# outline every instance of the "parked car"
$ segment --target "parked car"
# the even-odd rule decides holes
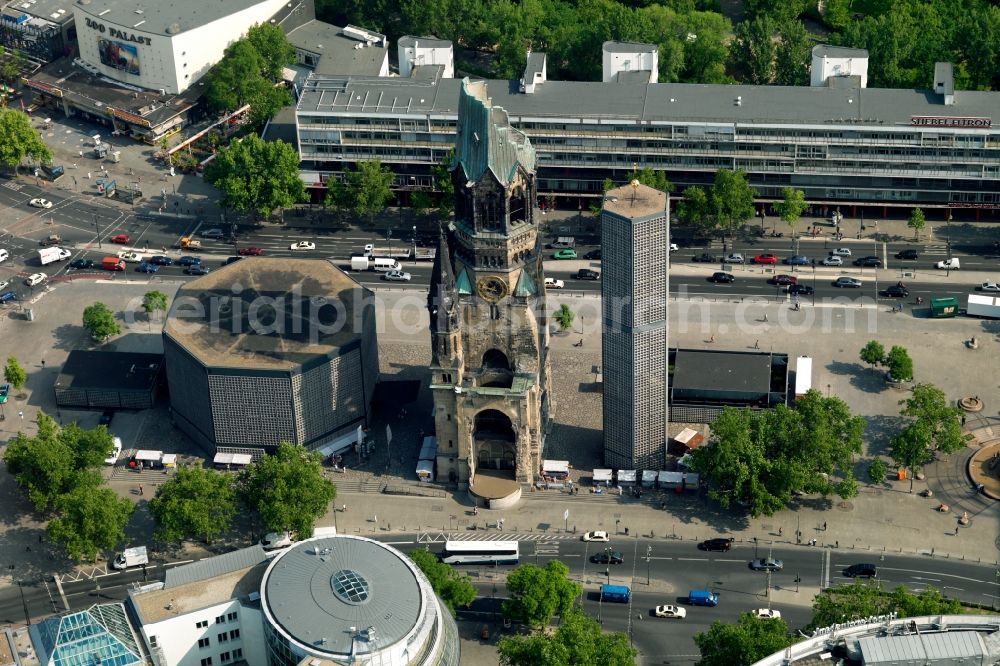
[[[290,244],[290,250],[296,251],[299,250],[315,250],[315,243],[308,241],[301,241]]]
[[[783,564],[782,560],[777,559],[770,557],[751,560],[749,564],[750,568],[756,571],[781,571],[783,568]]]
[[[762,254],[756,256],[752,258],[751,263],[755,264],[768,265],[772,265],[777,264],[778,260],[778,256],[771,254]]]
[[[295,540],[290,532],[281,532],[279,533],[268,533],[261,539],[260,544],[264,550],[272,550],[291,546]]]
[[[788,291],[789,294],[803,296],[810,295],[814,294],[814,288],[811,286],[799,284],[794,284],[789,286]]]
[[[111,242],[117,244],[128,244],[131,239],[129,235],[124,233],[112,236],[110,239]]]
[[[787,265],[811,265],[811,260],[807,257],[803,255],[793,255],[782,260],[783,263]]]
[[[198,276],[207,275],[210,271],[209,267],[202,266],[200,263],[195,265],[191,265],[184,269],[185,274]]]
[[[69,265],[70,268],[79,269],[89,269],[94,267],[95,265],[94,261],[87,259],[79,259],[72,261]]]
[[[1000,283],[994,282],[985,282],[976,288],[980,291],[989,292],[1000,292]]]
[[[722,283],[727,284],[735,282],[735,276],[729,273],[723,272],[715,272],[707,279],[710,281],[716,283]]]
[[[192,266],[199,265],[203,262],[200,257],[190,256],[183,256],[178,259],[176,263],[181,266]]]
[[[878,257],[872,256],[865,256],[857,259],[853,262],[855,266],[882,268],[882,261]]]
[[[903,260],[915,260],[919,258],[919,254],[917,250],[911,249],[906,249],[896,253],[895,258]]]
[[[858,564],[853,564],[843,571],[846,577],[856,578],[854,577],[877,578],[877,566],[869,563],[860,563]]]
[[[780,611],[768,608],[761,608],[759,609],[755,609],[752,613],[755,618],[762,619],[780,619],[781,615]]]
[[[573,249],[567,248],[565,249],[560,249],[553,253],[552,258],[558,260],[562,260],[577,259],[577,252]]]
[[[909,293],[907,288],[898,285],[892,285],[887,288],[883,291],[883,295],[887,297],[898,298],[904,298],[908,297]]]
[[[147,261],[143,261],[136,267],[136,271],[138,272],[150,274],[157,272],[159,267],[157,265]]]
[[[49,201],[43,198],[34,198],[29,201],[29,205],[33,207],[48,209],[52,208],[53,204]]]
[[[838,256],[831,255],[824,258],[821,263],[825,266],[836,266],[838,267],[843,265],[842,257]]]
[[[686,608],[673,605],[657,605],[654,610],[654,615],[659,618],[680,619],[684,619],[686,616]]]
[[[98,424],[106,427],[110,426],[111,423],[115,414],[114,410],[108,409],[103,411]]]
[[[728,255],[723,259],[723,263],[736,264],[744,264],[744,258],[742,254],[736,253],[732,253]]]
[[[678,245],[673,243],[671,243],[668,248],[668,252],[672,252],[677,251],[680,249]]]
[[[587,532],[582,536],[582,540],[588,542],[609,542],[610,538],[608,532],[604,531],[590,531],[592,532]]]
[[[17,297],[15,291],[7,291],[0,294],[0,304],[5,304],[16,299]]]
[[[122,452],[123,445],[122,444],[122,440],[118,437],[112,437],[112,447],[104,461],[105,465],[111,466],[115,466]]]
[[[831,255],[842,256],[851,256],[852,252],[850,248],[843,247],[839,248],[835,248],[829,251]]]
[[[769,281],[776,285],[790,285],[797,284],[798,278],[795,276],[784,274],[780,274],[772,277]]]
[[[383,276],[383,279],[389,281],[396,281],[407,282],[411,280],[411,274],[407,272],[396,270],[386,272]]]
[[[584,255],[584,258],[590,260],[601,260],[602,256],[602,252],[601,248],[597,248],[588,252]]]
[[[600,276],[600,272],[585,268],[579,269],[574,278],[581,280],[590,280],[594,281],[599,280]]]
[[[6,280],[0,280],[0,291],[4,290],[10,285],[10,281]]]
[[[153,264],[160,266],[169,266],[173,264],[173,260],[169,257],[162,255],[154,255],[149,258],[148,261]]]
[[[718,260],[715,256],[709,253],[702,253],[692,257],[692,262],[707,263],[714,263]]]
[[[263,254],[263,250],[257,247],[245,247],[239,249],[238,254],[245,256],[259,256]]]
[[[858,288],[862,287],[862,281],[855,278],[844,276],[840,276],[833,282],[833,286],[840,288]]]
[[[733,538],[713,538],[702,541],[698,545],[698,549],[708,551],[729,551],[732,547],[734,540]]]
[[[230,256],[223,262],[223,266],[229,265],[237,262],[245,258],[242,256]]]
[[[217,228],[201,231],[199,235],[203,238],[212,239],[219,239],[223,238],[225,234],[222,230]]]
[[[544,288],[549,289],[562,289],[566,286],[563,280],[558,280],[550,277],[544,278]]]
[[[39,285],[47,280],[47,274],[40,272],[33,274],[29,275],[24,282],[28,287]]]
[[[592,563],[601,564],[622,564],[624,561],[623,554],[619,551],[614,551],[608,552],[603,552],[597,553],[590,557]]]

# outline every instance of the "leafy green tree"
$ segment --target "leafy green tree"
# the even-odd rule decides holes
[[[102,342],[107,340],[112,337],[121,333],[121,328],[115,319],[114,314],[106,305],[100,302],[97,302],[84,309],[82,323],[95,341]]]
[[[383,211],[388,201],[392,199],[393,195],[391,187],[394,181],[394,173],[387,167],[382,165],[381,160],[359,161],[355,169],[346,171],[346,191],[350,207],[357,216],[368,216],[370,223],[374,223],[374,216]]]
[[[11,385],[14,389],[19,391],[25,384],[27,379],[27,374],[15,356],[8,356],[4,371],[4,380]]]
[[[896,381],[908,381],[912,379],[914,371],[913,362],[906,349],[900,346],[894,345],[886,355],[884,362],[892,379]]]
[[[435,202],[434,198],[430,193],[423,191],[414,191],[411,196],[411,210],[415,216],[420,217],[426,215],[428,211],[435,207]]]
[[[803,86],[809,84],[811,58],[812,40],[801,21],[793,19],[783,22],[779,28],[781,39],[776,48],[775,73],[775,84],[785,86]]]
[[[868,477],[872,484],[880,485],[885,481],[887,474],[886,464],[878,456],[868,465]]]
[[[259,95],[263,86],[269,84],[260,73],[267,70],[268,65],[250,42],[245,39],[235,41],[227,47],[223,59],[212,68],[204,78],[205,98],[212,111],[231,111],[251,102]]]
[[[913,481],[913,476],[925,462],[929,460],[931,455],[930,450],[932,439],[931,432],[927,425],[918,420],[907,425],[890,440],[889,453],[893,460],[904,467],[910,470],[910,490],[912,493]]]
[[[902,584],[889,592],[885,592],[880,582],[857,581],[849,585],[843,585],[827,589],[816,595],[813,604],[813,619],[806,628],[808,630],[872,616],[895,613],[901,617],[914,617],[947,614],[961,614],[962,604],[957,599],[945,599],[937,589],[927,585],[919,594],[910,593]]]
[[[732,236],[736,229],[743,227],[747,221],[755,215],[756,210],[754,205],[755,191],[748,183],[745,172],[741,170],[732,171],[725,169],[721,169],[716,172],[709,200],[711,209],[718,223],[725,223],[726,227]]]
[[[680,81],[694,83],[726,83],[730,81],[725,72],[725,63],[728,52],[727,42],[732,34],[732,26],[729,20],[718,13],[710,11],[696,11],[686,15],[680,27],[680,34],[685,36],[684,43],[684,65]]]
[[[685,189],[683,193],[683,198],[678,202],[677,207],[678,218],[686,224],[706,230],[712,227],[713,221],[707,194],[702,187],[693,186]]]
[[[157,525],[157,537],[164,542],[176,542],[194,538],[210,543],[229,530],[235,513],[235,493],[231,476],[201,467],[180,467],[173,476],[160,486],[149,504],[149,509]]]
[[[876,340],[871,340],[860,350],[860,359],[874,368],[884,362],[886,357],[884,346]]]
[[[299,157],[297,151],[288,143],[281,141],[264,141],[252,133],[243,139],[219,150],[215,159],[205,169],[205,179],[222,192],[221,202],[224,206],[245,213],[250,212],[267,217],[276,210],[289,207],[306,199],[304,185],[299,175]]]
[[[747,16],[754,18],[762,15],[766,15],[776,20],[785,21],[793,20],[805,12],[808,4],[807,0],[746,0],[744,7]]]
[[[567,304],[561,304],[558,310],[554,314],[554,318],[558,323],[561,331],[567,331],[571,329],[576,315]]]
[[[991,6],[970,7],[959,20],[960,26],[957,32],[959,46],[965,57],[965,64],[969,77],[969,88],[974,89],[987,89],[993,84],[998,72],[997,63],[1000,58],[1000,7]]]
[[[454,184],[451,179],[451,167],[454,157],[454,150],[452,150],[433,168],[434,188],[438,195],[438,203],[437,208],[441,216],[446,218],[450,216],[454,209]]]
[[[740,615],[738,624],[728,624],[718,621],[713,622],[708,631],[695,634],[694,639],[701,655],[700,666],[748,666],[788,646],[790,640],[787,624],[781,619],[760,620],[747,613]]]
[[[0,144],[0,165],[16,171],[26,157],[31,157],[35,163],[50,163],[53,158],[52,153],[42,140],[37,130],[31,125],[29,117],[23,112],[7,108],[0,108],[0,137],[4,137]]]
[[[669,193],[673,190],[674,186],[667,178],[664,171],[655,171],[647,166],[637,173],[633,173],[633,177],[643,184],[663,192]]]
[[[69,557],[76,562],[95,560],[99,550],[111,550],[125,539],[124,529],[134,508],[133,504],[126,499],[120,497],[109,488],[95,485],[79,485],[57,500],[58,516],[48,523],[47,532],[50,539],[62,545]]]
[[[638,652],[631,647],[627,636],[620,632],[604,633],[597,622],[577,607],[562,615],[559,627],[550,634],[536,633],[503,637],[496,646],[502,666],[632,666]]]
[[[509,597],[503,604],[503,613],[505,617],[519,621],[534,627],[546,626],[556,614],[563,616],[573,607],[574,601],[581,591],[581,585],[566,578],[570,570],[559,560],[552,560],[543,567],[527,564],[518,567],[507,577],[507,588]]]
[[[155,312],[159,311],[166,312],[168,301],[168,296],[164,293],[157,290],[153,290],[146,293],[143,298],[142,308],[149,315]]]
[[[262,61],[263,67],[260,74],[270,81],[276,82],[282,79],[284,66],[295,63],[296,57],[295,48],[290,44],[284,31],[277,24],[264,23],[251,26],[247,33],[246,40],[254,49]]]
[[[476,590],[467,574],[457,572],[449,565],[440,561],[437,556],[425,550],[416,550],[409,553],[410,557],[418,567],[427,577],[436,594],[444,601],[453,616],[457,613],[455,609],[469,606],[476,597]]]
[[[858,483],[853,474],[853,472],[848,471],[844,473],[844,478],[836,484],[836,494],[843,499],[851,499],[857,496],[859,491]]]
[[[750,21],[742,21],[736,26],[733,40],[730,45],[730,67],[740,81],[756,85],[770,84],[774,77],[776,52],[776,46],[774,40],[775,22],[765,14]]]
[[[961,428],[961,410],[949,403],[943,391],[932,384],[918,384],[913,387],[910,397],[900,402],[904,407],[901,411],[902,415],[912,418],[925,425],[930,434],[932,446],[943,453],[949,454],[961,450],[966,444]]]
[[[926,220],[924,214],[920,208],[915,208],[908,219],[907,226],[915,231],[915,239],[919,239],[919,235],[920,233],[926,225]]]
[[[301,446],[281,441],[274,454],[265,456],[239,473],[235,484],[238,499],[241,504],[255,513],[268,532],[290,531],[300,535],[311,535],[316,519],[325,514],[336,495],[335,486],[323,476],[320,455]]]
[[[795,226],[808,206],[803,191],[787,187],[783,189],[783,200],[775,204],[775,208],[779,216],[789,227],[794,238]]]

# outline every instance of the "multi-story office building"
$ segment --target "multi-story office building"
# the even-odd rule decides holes
[[[839,206],[845,214],[858,214],[867,205],[872,215],[886,215],[891,207],[1000,209],[1000,130],[992,128],[992,117],[1000,114],[1000,92],[954,91],[950,64],[937,66],[933,91],[864,88],[859,54],[822,48],[814,57],[829,75],[820,85],[798,87],[653,83],[654,75],[616,76],[608,82],[546,81],[542,54],[532,52],[523,85],[508,81],[488,81],[494,103],[506,110],[512,125],[527,134],[538,155],[538,194],[577,199],[601,196],[605,178],[625,183],[635,166],[663,170],[677,187],[708,184],[718,168],[743,169],[762,200],[779,200],[786,185],[803,190],[811,204]],[[460,81],[442,76],[440,67],[416,67],[409,78],[313,77],[304,87],[296,110],[303,179],[321,195],[322,183],[360,160],[380,159],[397,173],[396,187],[404,191],[432,187],[431,171],[455,145]]]
[[[621,469],[662,469],[665,461],[667,422],[668,263],[669,259],[668,196],[659,191],[633,181],[630,185],[606,192],[601,217],[602,239],[602,299],[603,425],[605,466]]]

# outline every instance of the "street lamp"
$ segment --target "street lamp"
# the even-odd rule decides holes
[[[96,212],[93,216],[94,221],[95,229],[97,235],[98,245],[100,249],[102,247],[101,242],[101,233],[98,220]]]
[[[651,554],[651,546],[647,545],[646,551],[646,555],[645,559],[647,564],[647,585],[651,584],[650,572]]]

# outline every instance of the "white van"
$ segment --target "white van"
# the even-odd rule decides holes
[[[8,259],[9,259],[9,251],[5,249],[0,248],[0,262],[4,261]]]
[[[113,466],[116,464],[121,454],[123,448],[122,441],[119,437],[115,436],[113,438],[113,446],[111,451],[108,456],[104,461],[106,465]]]

